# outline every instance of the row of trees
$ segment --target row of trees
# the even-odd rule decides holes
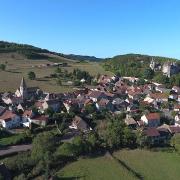
[[[55,74],[52,74],[54,75],[52,76],[57,78],[57,83],[58,85],[62,85],[62,81],[72,81],[75,86],[79,86],[85,83],[86,84],[90,85],[90,84],[94,83],[93,79],[94,77],[89,74],[89,72],[82,70],[78,69],[78,68],[73,70],[73,72],[69,72],[65,69],[61,69],[59,66],[55,71]]]

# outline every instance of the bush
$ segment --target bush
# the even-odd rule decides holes
[[[36,76],[36,75],[33,71],[29,71],[31,72],[28,72],[28,78],[31,80],[35,80]]]
[[[58,147],[58,149],[56,151],[55,155],[58,156],[63,156],[72,157],[76,155],[75,148],[75,146],[71,143],[66,142],[64,143]]]
[[[6,65],[4,64],[0,64],[0,70],[5,71],[6,67]]]

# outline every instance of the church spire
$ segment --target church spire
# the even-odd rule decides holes
[[[21,88],[26,89],[27,87],[23,76],[21,82],[20,86]]]
[[[20,88],[20,92],[23,99],[26,99],[27,97],[27,87],[23,76],[21,81]]]

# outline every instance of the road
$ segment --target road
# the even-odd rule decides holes
[[[22,145],[10,146],[5,149],[1,150],[0,151],[0,156],[8,155],[11,154],[25,151],[33,149],[32,148],[32,144],[28,145]]]

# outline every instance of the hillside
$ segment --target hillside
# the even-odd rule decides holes
[[[22,55],[28,59],[32,59],[33,60],[37,59],[39,60],[44,59],[53,60],[57,58],[67,59],[71,60],[82,61],[98,61],[102,60],[102,59],[94,57],[95,56],[86,56],[76,55],[72,54],[68,55],[61,53],[53,52],[46,49],[42,49],[31,45],[23,44],[12,43],[3,41],[0,41],[0,53],[16,53]],[[49,55],[53,55],[57,57],[55,57],[49,56]]]
[[[64,63],[67,65],[61,69],[64,71],[70,72],[78,68],[82,70],[87,71],[94,76],[98,73],[104,74],[108,74],[108,72],[105,72],[101,65],[95,61],[90,62],[88,58],[92,58],[88,56],[84,57],[84,56],[76,57],[75,60],[71,59],[75,55],[68,56],[43,49],[28,45],[19,44],[0,41],[0,64],[4,64],[6,67],[5,71],[0,70],[0,92],[4,92],[9,91],[14,92],[19,85],[22,75],[26,79],[28,86],[38,86],[45,91],[52,92],[68,92],[73,91],[74,86],[67,85],[68,79],[63,79],[62,81],[63,85],[58,85],[56,79],[57,78],[50,77],[54,74],[57,67],[54,66],[54,63]],[[28,72],[33,71],[36,75],[36,80],[32,81],[28,79]],[[89,61],[84,61],[83,58],[87,60]]]
[[[153,56],[137,54],[128,54],[124,55],[121,55],[106,59],[102,64],[104,68],[111,71],[115,73],[119,73],[124,76],[131,76],[142,77],[145,69],[149,68],[149,65],[152,59],[153,58],[156,62],[161,64],[162,66],[163,64],[163,63],[171,61],[179,63],[177,59],[163,57],[157,56]]]

